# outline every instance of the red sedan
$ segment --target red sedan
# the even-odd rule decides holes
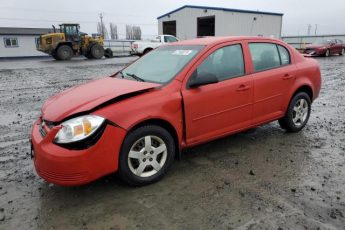
[[[334,54],[345,55],[345,45],[342,40],[337,39],[329,40],[323,39],[319,39],[321,40],[317,40],[313,43],[314,44],[308,45],[304,51],[305,56],[323,56],[327,57]]]
[[[47,181],[61,185],[77,185],[84,184],[111,173],[118,172],[121,179],[132,185],[144,185],[157,181],[162,178],[182,149],[193,146],[277,120],[282,128],[290,132],[298,132],[307,124],[311,110],[311,104],[319,95],[321,80],[319,66],[315,60],[305,58],[290,46],[279,40],[255,37],[221,37],[198,39],[180,42],[158,48],[115,74],[65,91],[52,97],[43,104],[41,116],[34,123],[32,131],[32,154],[37,173]]]

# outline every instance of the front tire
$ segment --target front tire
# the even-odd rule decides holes
[[[150,48],[148,48],[144,50],[143,55],[145,55],[153,50]]]
[[[307,123],[308,122],[311,110],[311,100],[308,94],[304,92],[299,92],[294,96],[290,102],[288,109],[285,115],[282,119],[278,120],[281,127],[289,132],[297,132],[303,129]]]
[[[345,55],[345,48],[343,48],[339,54],[340,55],[342,56]]]
[[[159,126],[153,125],[148,125],[137,128],[128,134],[123,142],[119,158],[119,177],[126,183],[133,186],[140,186],[153,183],[161,179],[166,174],[174,159],[175,151],[175,147],[174,140],[170,133],[165,129]]]
[[[330,51],[331,50],[327,49],[325,55],[325,57],[329,57],[330,55]]]

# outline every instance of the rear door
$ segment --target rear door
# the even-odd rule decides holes
[[[340,53],[340,49],[341,45],[337,43],[337,41],[338,40],[334,39],[332,40],[331,40],[330,44],[331,54],[338,54]]]
[[[244,62],[245,58],[241,43],[227,43],[213,48],[204,55],[194,66],[189,72],[189,78],[185,79],[184,83],[186,87],[182,89],[184,105],[186,129],[186,139],[188,145],[200,143],[249,126],[251,122],[252,114],[253,80],[251,76],[246,76],[246,68]],[[214,84],[210,84],[194,88],[188,88],[188,81],[193,77],[203,72],[210,73],[217,76],[219,82]]]
[[[285,104],[286,98],[290,89],[294,83],[296,76],[296,67],[292,65],[291,56],[289,50],[283,46],[274,43],[266,42],[262,42],[258,43],[253,41],[248,44],[251,55],[252,63],[252,75],[254,83],[253,110],[253,124],[255,125],[270,121],[281,117],[284,113]]]

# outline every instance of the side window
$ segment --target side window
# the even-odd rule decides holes
[[[252,43],[248,45],[250,50],[255,72],[271,69],[280,66],[280,58],[277,47],[275,44],[269,43]]]
[[[164,39],[166,43],[169,43],[179,41],[177,39],[171,36],[164,36]]]
[[[6,48],[18,47],[18,39],[14,37],[10,38],[4,38],[4,44]]]
[[[277,45],[279,51],[281,63],[282,66],[287,65],[291,63],[290,59],[290,55],[288,50],[284,47],[279,45]]]
[[[201,63],[197,69],[197,73],[206,72],[215,75],[218,79],[220,81],[244,75],[245,73],[244,61],[242,49],[241,45],[237,44],[238,45],[232,45],[225,47],[219,49],[210,55]]]

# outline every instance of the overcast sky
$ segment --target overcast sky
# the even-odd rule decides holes
[[[282,35],[298,35],[307,34],[308,23],[312,25],[311,33],[315,33],[315,24],[318,25],[317,34],[345,34],[345,24],[342,20],[345,12],[345,0],[242,0],[162,0],[99,0],[95,1],[67,0],[50,1],[44,0],[11,0],[9,1],[1,1],[0,14],[0,27],[49,27],[53,24],[57,25],[62,22],[79,22],[81,25],[81,30],[88,33],[95,33],[97,21],[99,21],[99,13],[103,13],[105,23],[113,22],[118,25],[118,32],[122,39],[125,35],[125,24],[131,24],[140,25],[143,33],[144,37],[154,36],[158,32],[157,17],[168,12],[184,5],[200,5],[250,10],[254,10],[284,13]]]

